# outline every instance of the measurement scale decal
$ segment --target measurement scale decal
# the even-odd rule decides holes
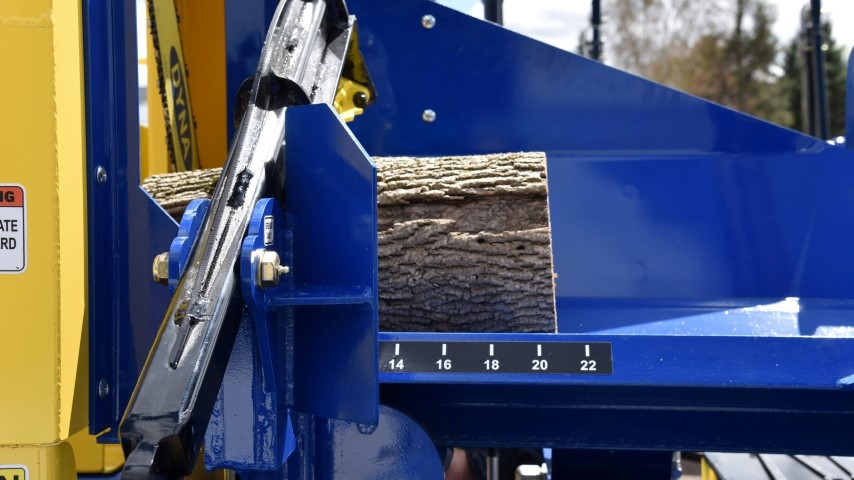
[[[380,371],[390,373],[463,373],[530,374],[569,374],[612,375],[613,369],[611,343],[603,342],[441,342],[421,341],[380,341]]]

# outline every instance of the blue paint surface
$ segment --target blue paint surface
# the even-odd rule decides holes
[[[99,437],[99,441],[116,442],[119,420],[131,394],[169,300],[169,290],[153,282],[150,270],[154,256],[168,250],[178,226],[139,186],[140,177],[138,165],[139,145],[138,112],[137,108],[135,4],[132,0],[113,1],[90,0],[84,3],[83,14],[84,36],[88,214],[88,293],[90,357],[89,361],[90,395],[90,432],[99,433],[110,427],[111,431]],[[107,181],[100,185],[94,180],[98,164],[106,169]],[[110,388],[102,399],[98,389],[101,378]]]
[[[258,347],[256,323],[245,317],[211,428],[211,461],[242,467],[247,478],[302,478],[315,470],[342,478],[364,459],[342,460],[358,453],[383,460],[390,470],[433,472],[430,443],[406,422],[417,424],[438,444],[663,450],[765,451],[848,454],[854,449],[851,378],[854,373],[854,268],[854,173],[851,152],[590,61],[425,1],[351,0],[349,9],[358,16],[362,47],[380,97],[351,127],[356,139],[325,105],[288,110],[285,224],[293,242],[279,247],[293,268],[282,290],[255,304],[275,313],[271,331],[267,371],[286,386],[273,402]],[[610,375],[377,374],[376,173],[365,150],[373,155],[438,155],[530,150],[547,152],[560,335],[383,334],[383,338],[446,341],[608,341],[613,347],[614,375]],[[90,420],[92,432],[116,427],[168,302],[168,290],[150,281],[151,260],[173,240],[178,226],[139,189],[132,2],[87,1],[84,7],[89,193]],[[252,74],[273,2],[227,2],[228,91],[233,94],[245,74]],[[283,439],[285,461],[254,443],[271,433]],[[382,428],[386,414],[397,418],[387,436],[373,438],[357,429]],[[379,377],[383,402],[412,417],[377,412]],[[105,165],[110,178],[103,186],[93,181],[96,165]],[[96,386],[103,377],[112,387],[105,399],[99,399]],[[437,17],[436,28],[423,29],[420,17],[428,13]],[[420,113],[428,108],[438,113],[435,123],[423,123]],[[257,417],[266,408],[277,420]]]
[[[377,340],[377,258],[375,233],[376,229],[376,169],[328,105],[296,107],[287,112],[285,212],[275,199],[265,198],[256,203],[242,248],[240,263],[241,290],[247,309],[207,433],[205,461],[209,468],[228,467],[242,472],[287,471],[289,463],[314,456],[305,445],[312,427],[305,425],[336,420],[340,426],[358,422],[375,427],[378,420]],[[290,270],[275,287],[261,288],[256,283],[258,264],[253,260],[262,250],[275,251]],[[329,142],[301,142],[308,131],[321,132]],[[265,224],[272,226],[272,239],[265,238]]]
[[[204,221],[210,205],[210,199],[195,199],[188,204],[181,219],[177,235],[170,245],[168,260],[169,281],[168,282],[170,295],[174,295],[175,290],[192,251],[196,237]]]
[[[327,305],[304,305],[294,307],[295,329],[293,341],[294,355],[299,363],[294,371],[295,410],[324,417],[375,424],[378,404],[377,367],[378,349],[376,335],[378,328],[376,168],[338,116],[326,104],[292,108],[287,111],[285,200],[288,228],[294,232],[292,272],[295,294],[290,297],[300,297],[299,291],[315,294],[322,288],[330,298]],[[360,292],[361,303],[341,302],[341,297],[350,297],[353,291]],[[324,141],[306,141],[321,137]]]

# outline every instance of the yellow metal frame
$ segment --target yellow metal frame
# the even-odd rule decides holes
[[[7,74],[0,76],[0,101],[6,113],[0,117],[0,136],[5,149],[0,167],[0,183],[18,183],[26,188],[28,236],[27,247],[27,268],[22,274],[0,275],[0,300],[4,320],[0,325],[0,384],[6,394],[0,396],[0,469],[5,465],[25,465],[30,479],[75,478],[76,465],[69,436],[88,427],[88,346],[86,300],[86,217],[84,100],[81,0],[7,0],[0,3],[0,46],[0,59]],[[93,450],[105,451],[90,441]]]
[[[124,463],[120,445],[99,445],[88,431],[88,359],[86,171],[82,0],[3,0],[0,4],[0,58],[5,74],[0,76],[0,100],[5,115],[0,115],[0,141],[5,146],[0,164],[0,184],[20,184],[26,189],[27,269],[20,274],[0,274],[0,388],[0,474],[26,473],[29,480],[76,479],[77,472],[108,473],[118,470]],[[196,478],[226,478],[221,471],[214,476],[202,473]],[[217,120],[225,117],[224,104]],[[222,87],[224,99],[224,63],[223,59]]]

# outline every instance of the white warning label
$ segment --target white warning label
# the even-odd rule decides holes
[[[26,228],[26,201],[24,188],[16,184],[0,184],[0,273],[22,273],[26,268],[26,249],[27,245]]]
[[[264,228],[264,242],[265,246],[273,245],[274,239],[274,221],[273,216],[265,216],[263,220],[264,222],[263,226]]]

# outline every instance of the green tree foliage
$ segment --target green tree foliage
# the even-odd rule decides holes
[[[763,0],[736,0],[731,15],[731,27],[723,31],[705,36],[697,42],[691,52],[689,79],[686,90],[714,101],[777,123],[786,124],[791,123],[791,115],[787,107],[786,99],[781,95],[782,88],[775,72],[775,62],[778,56],[778,43],[772,32],[775,15],[774,9]]]
[[[685,72],[682,64],[689,54],[692,45],[705,35],[719,31],[724,22],[723,7],[732,0],[608,0],[602,6],[610,20],[604,24],[608,40],[607,53],[617,66],[652,80],[672,85],[680,82]]]
[[[683,0],[613,0],[615,26],[617,30],[627,29],[635,34],[617,34],[610,50],[619,52],[626,42],[637,42],[625,54],[615,54],[618,65],[641,75],[725,105],[778,123],[789,124],[792,120],[775,67],[779,51],[777,41],[772,32],[775,12],[766,0],[728,0],[687,3]],[[642,28],[630,27],[629,22],[646,19],[653,22],[676,15],[690,15],[689,20],[668,22],[672,34],[668,36],[661,35],[662,28],[646,26]],[[658,35],[653,43],[643,38],[647,35]],[[637,45],[652,47],[640,50]]]
[[[844,135],[845,123],[845,103],[846,73],[847,69],[845,53],[842,47],[838,45],[832,34],[832,24],[828,21],[825,26],[827,87],[828,93],[831,137]],[[804,61],[801,53],[799,40],[796,36],[785,49],[784,62],[784,76],[781,80],[781,86],[785,94],[788,109],[791,115],[790,121],[784,125],[802,131],[807,131],[803,108],[803,90]]]

